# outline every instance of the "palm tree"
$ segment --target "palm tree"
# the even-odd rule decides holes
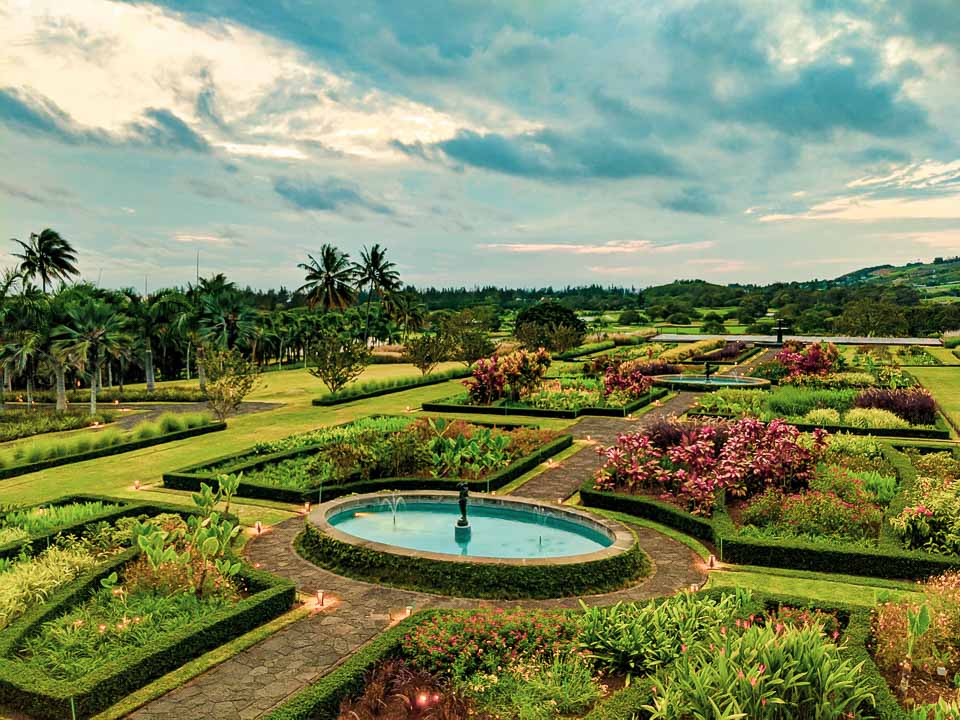
[[[296,292],[306,291],[308,295],[308,304],[311,309],[319,304],[325,311],[346,309],[354,300],[355,294],[354,279],[356,270],[349,260],[349,255],[330,244],[322,244],[319,261],[308,253],[309,262],[297,264],[299,268],[306,271],[305,282]]]
[[[48,284],[55,280],[66,280],[80,273],[76,266],[77,256],[71,244],[54,230],[48,228],[39,233],[31,233],[28,244],[12,238],[24,251],[20,253],[14,253],[13,257],[21,259],[19,270],[25,279],[40,278],[42,291],[46,293]]]
[[[386,252],[378,243],[368,250],[365,246],[361,253],[361,262],[354,264],[355,281],[358,288],[367,288],[365,329],[364,336],[365,343],[369,338],[370,302],[375,292],[381,299],[398,289],[400,280],[394,264],[386,259]]]
[[[55,329],[56,345],[57,350],[81,359],[90,383],[90,414],[95,416],[100,370],[103,362],[109,355],[118,356],[122,353],[126,344],[130,342],[130,337],[127,332],[127,319],[112,306],[99,298],[87,298],[66,307],[66,322]]]
[[[10,299],[15,293],[21,280],[20,274],[14,269],[5,269],[0,276],[0,348],[2,348],[7,339],[10,327],[8,320],[12,315],[10,304]],[[0,356],[0,364],[2,364],[2,377],[0,377],[0,413],[5,409],[5,391],[8,385],[10,368],[8,362]]]
[[[252,339],[256,320],[256,313],[244,300],[240,293],[232,289],[210,294],[201,294],[200,299],[200,319],[199,323],[201,340],[224,349],[233,349],[238,343],[247,342]]]
[[[153,342],[160,334],[163,329],[169,307],[167,297],[173,295],[175,291],[165,290],[155,294],[142,297],[131,287],[122,291],[124,296],[124,310],[133,322],[134,326],[139,337],[144,356],[144,371],[147,391],[152,392],[156,387],[155,374],[155,365],[153,351]]]
[[[34,380],[37,374],[37,366],[42,353],[43,339],[43,330],[49,311],[49,300],[36,286],[26,285],[20,294],[11,299],[8,310],[9,316],[5,324],[6,338],[2,351],[4,363],[25,380],[28,407],[33,407],[33,396]]]

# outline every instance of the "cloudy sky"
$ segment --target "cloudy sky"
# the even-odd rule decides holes
[[[866,265],[960,254],[960,17],[956,0],[580,0],[352,0],[343,3],[312,0],[168,0],[156,3],[95,0],[0,0],[0,225],[7,238],[53,226],[79,248],[85,276],[111,286],[180,284],[192,279],[198,249],[202,274],[222,270],[246,285],[296,287],[302,277],[295,265],[326,241],[356,254],[361,245],[382,242],[413,284],[535,285],[595,282],[642,286],[693,276],[721,282],[830,277]],[[3,242],[0,265],[11,262]]]

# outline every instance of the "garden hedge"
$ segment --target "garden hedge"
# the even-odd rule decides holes
[[[165,402],[188,403],[207,401],[206,393],[197,387],[189,386],[160,386],[149,392],[144,388],[126,388],[122,391],[114,388],[100,389],[97,394],[97,403],[112,403],[116,401],[120,403],[161,403]],[[90,393],[89,389],[75,389],[66,391],[66,398],[69,403],[76,404],[84,404],[88,402]],[[56,403],[56,392],[49,390],[34,391],[34,402]]]
[[[713,359],[709,357],[711,354],[718,353],[724,349],[721,348],[702,354],[693,359],[676,363],[682,365],[703,365],[707,362],[719,365],[731,366],[739,364],[767,349],[757,345],[745,349],[736,358],[725,360]]]
[[[206,425],[170,433],[161,434],[151,438],[141,439],[134,439],[111,446],[15,466],[0,468],[0,480],[74,463],[130,452],[148,447],[189,438],[209,433],[225,430],[227,426],[225,422],[212,422]]]
[[[667,395],[670,391],[665,388],[653,388],[643,396],[621,408],[584,407],[577,410],[567,410],[525,407],[509,405],[473,405],[445,402],[422,403],[421,409],[426,412],[437,412],[467,414],[480,414],[568,419],[575,419],[582,416],[625,417],[639,409]]]
[[[99,566],[54,594],[46,601],[0,632],[0,705],[16,709],[37,718],[56,720],[91,717],[157,678],[193,659],[271,620],[289,609],[295,600],[294,583],[244,565],[240,575],[251,594],[231,606],[166,635],[157,643],[132,649],[122,660],[102,664],[94,671],[74,681],[58,680],[25,667],[12,658],[21,641],[43,623],[69,611],[98,590],[100,579],[117,570],[137,555],[138,549],[129,549]]]
[[[338,573],[370,582],[448,595],[503,599],[567,597],[608,592],[622,587],[628,582],[649,574],[651,561],[636,541],[626,552],[607,558],[568,564],[546,565],[524,565],[444,561],[415,556],[402,556],[340,541],[327,535],[308,523],[296,542],[297,551],[309,561]]]
[[[773,540],[740,536],[723,508],[718,508],[711,518],[695,516],[671,504],[649,497],[594,490],[594,481],[590,477],[580,487],[580,499],[583,506],[615,511],[648,519],[678,530],[713,545],[722,561],[737,564],[797,569],[829,573],[899,579],[923,579],[950,569],[960,568],[960,557],[902,549],[883,537],[877,549],[825,545],[786,539]]]
[[[89,502],[98,501],[122,506],[119,509],[108,511],[74,524],[61,526],[46,533],[36,535],[0,546],[0,558],[9,558],[17,556],[22,552],[32,556],[44,551],[58,535],[77,536],[84,534],[88,528],[102,522],[112,522],[120,518],[145,514],[154,515],[164,513],[193,514],[193,510],[186,506],[170,504],[151,500],[143,501],[95,495],[70,495],[34,505],[16,508],[18,510],[26,510],[41,506],[64,505],[76,502]]]
[[[461,478],[399,477],[389,477],[365,480],[357,480],[345,483],[324,485],[322,499],[329,500],[349,494],[375,492],[383,490],[455,490],[458,483],[463,482]],[[548,458],[571,446],[573,442],[573,435],[562,435],[486,478],[475,480],[466,480],[471,491],[482,492],[499,489],[534,468]],[[238,488],[236,496],[292,503],[300,503],[318,500],[320,488],[301,489],[283,488],[260,483],[244,478]],[[320,445],[305,447],[256,457],[248,461],[229,466],[224,470],[231,473],[246,472],[287,459],[316,452]],[[209,484],[214,480],[210,474],[198,472],[194,466],[186,469],[163,474],[163,483],[165,487],[181,490],[197,491],[203,481]],[[215,461],[205,461],[205,466],[215,463]],[[231,455],[219,460],[229,460]]]
[[[316,406],[330,406],[382,396],[415,388],[439,384],[455,379],[466,378],[472,373],[468,367],[419,377],[413,377],[408,380],[399,381],[394,385],[380,387],[366,391],[353,391],[349,389],[327,394],[318,398],[313,399],[312,404]]]
[[[612,340],[608,340],[592,343],[587,343],[563,352],[554,354],[552,359],[559,360],[572,360],[587,355],[613,349],[618,345]]]
[[[831,433],[841,432],[856,435],[871,435],[875,437],[890,438],[904,438],[938,440],[950,440],[950,431],[942,416],[938,412],[936,425],[934,429],[919,428],[907,428],[903,429],[891,428],[862,428],[853,426],[837,425],[823,425],[790,420],[785,421],[805,432],[821,429]],[[726,413],[691,410],[685,414],[693,418],[705,418],[736,419],[737,416]]]

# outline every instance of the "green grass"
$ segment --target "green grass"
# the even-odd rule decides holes
[[[815,577],[802,577],[771,573],[768,568],[759,568],[755,570],[711,571],[707,584],[707,588],[740,587],[770,593],[809,598],[813,600],[845,603],[869,607],[875,605],[880,597],[911,595],[910,591],[870,585],[852,584],[832,579],[830,575],[821,574]]]
[[[955,368],[939,366],[940,367],[920,367],[910,368],[910,373],[925,387],[931,392],[942,410],[955,428],[960,426],[960,373]]]

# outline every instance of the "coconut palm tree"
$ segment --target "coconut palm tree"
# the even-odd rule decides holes
[[[11,326],[8,320],[12,317],[11,306],[11,299],[18,289],[22,277],[15,269],[7,268],[0,275],[0,349],[5,345]],[[4,358],[0,357],[0,365],[2,365],[2,377],[0,377],[0,413],[5,409],[5,392],[8,385],[10,368],[9,364]]]
[[[387,260],[385,250],[379,244],[375,244],[369,249],[364,247],[361,252],[361,262],[354,264],[355,281],[358,288],[366,288],[367,293],[366,304],[366,316],[364,338],[365,342],[369,340],[370,305],[374,293],[382,299],[399,288],[400,282],[399,274],[394,263]]]
[[[252,339],[256,320],[256,314],[253,308],[249,306],[238,291],[231,289],[209,294],[201,294],[200,299],[200,311],[199,326],[201,339],[210,344],[228,350],[236,347],[238,343],[248,342]]]
[[[308,305],[311,309],[319,305],[326,311],[344,309],[354,302],[355,294],[355,267],[349,262],[349,255],[330,244],[322,244],[319,260],[308,254],[309,262],[297,264],[299,268],[306,271],[304,284],[296,292],[307,292]]]
[[[96,297],[89,297],[70,304],[65,308],[66,322],[54,329],[55,345],[58,351],[82,359],[82,366],[88,377],[90,385],[90,414],[95,416],[101,366],[108,356],[119,356],[131,339],[128,333],[128,320],[110,304]]]
[[[122,291],[124,298],[123,310],[132,322],[132,326],[139,338],[144,360],[143,364],[147,391],[152,392],[156,387],[153,345],[158,336],[162,334],[169,315],[170,304],[168,298],[177,291],[163,290],[152,295],[140,296],[132,287]]]
[[[36,286],[28,285],[24,286],[21,293],[15,296],[9,301],[8,316],[5,323],[5,342],[2,349],[3,362],[25,381],[27,402],[29,407],[33,407],[33,391],[37,370],[43,347],[43,330],[49,311],[49,300]]]
[[[71,244],[54,230],[48,228],[38,233],[31,233],[28,244],[15,238],[11,240],[21,246],[22,252],[12,254],[21,261],[19,268],[21,275],[26,279],[40,278],[42,291],[46,294],[48,284],[56,280],[64,281],[80,273],[76,266],[77,255]]]

